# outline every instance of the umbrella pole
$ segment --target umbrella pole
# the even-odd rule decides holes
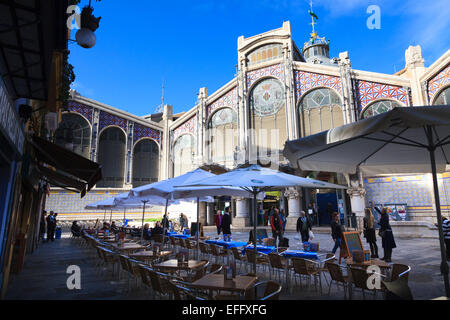
[[[124,217],[123,221],[124,219],[123,223],[125,223],[126,217],[126,210],[124,207]]]
[[[110,215],[110,225],[112,222],[112,210],[111,208]]]
[[[106,210],[104,210],[104,218],[103,222],[105,222],[106,218]]]
[[[253,222],[253,229],[254,235],[253,233],[254,247],[254,252],[255,258],[253,262],[253,271],[256,276],[256,266],[257,246],[257,237],[256,233],[257,215],[257,202],[256,198],[257,196],[257,192],[255,188],[253,188],[253,217],[254,215]]]
[[[433,141],[433,135],[431,126],[427,126],[427,132],[429,143],[429,150],[433,181],[434,196],[435,200],[437,220],[438,226],[440,247],[441,251],[441,272],[443,273],[446,296],[450,298],[450,290],[448,272],[449,274],[449,267],[447,261],[443,232],[442,219],[440,202],[438,185],[436,169],[435,154],[435,147]]]
[[[197,227],[196,236],[197,246],[196,255],[196,259],[198,259],[199,255],[199,234],[200,230],[199,217],[199,207],[200,203],[199,201],[199,197],[197,197]]]
[[[141,200],[143,203],[143,213],[142,217],[141,232],[141,244],[143,240],[143,227],[144,223],[145,209],[146,203],[150,200]]]

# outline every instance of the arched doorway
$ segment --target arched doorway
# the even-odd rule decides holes
[[[122,188],[124,183],[125,165],[126,143],[126,136],[123,130],[117,127],[109,127],[100,132],[98,147],[98,162],[102,167],[102,174],[103,178],[97,185],[97,187],[112,188]]]
[[[159,173],[159,148],[156,142],[150,139],[142,139],[135,144],[133,151],[133,166],[132,181],[133,187],[137,187],[143,185],[152,183],[158,181]]]

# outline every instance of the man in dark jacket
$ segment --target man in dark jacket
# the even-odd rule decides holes
[[[162,221],[162,226],[164,234],[168,231],[169,227],[169,219],[167,214],[168,213],[164,214]]]
[[[229,211],[229,208],[226,208],[225,213],[222,218],[221,225],[221,229],[223,233],[223,237],[224,241],[230,241],[231,239],[231,228],[230,230],[231,223],[231,219]]]
[[[335,244],[332,250],[332,253],[335,254],[338,248],[340,248],[342,236],[342,227],[339,222],[340,218],[339,214],[335,211],[332,216],[333,218],[331,224],[332,237]]]
[[[385,261],[387,262],[391,262],[392,250],[394,248],[396,248],[396,245],[393,234],[392,229],[389,223],[389,215],[386,208],[381,209],[381,216],[379,224],[380,226],[379,233],[382,238],[382,244],[384,251],[384,257],[380,259]]]
[[[308,242],[309,238],[309,231],[312,229],[311,222],[306,216],[304,211],[301,211],[300,216],[297,221],[297,225],[296,228],[297,232],[299,232],[301,236],[302,242]]]
[[[283,222],[281,217],[277,208],[275,208],[273,213],[270,218],[270,224],[272,229],[272,233],[274,240],[274,244],[276,244],[277,238],[278,236],[278,247],[279,245],[280,247],[283,236]]]

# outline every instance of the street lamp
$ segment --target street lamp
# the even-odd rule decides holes
[[[92,48],[96,43],[96,37],[94,33],[99,26],[99,24],[101,17],[96,18],[92,13],[94,9],[91,6],[91,1],[89,1],[89,5],[83,8],[81,14],[81,24],[80,28],[75,35],[76,41],[81,47],[86,48]]]

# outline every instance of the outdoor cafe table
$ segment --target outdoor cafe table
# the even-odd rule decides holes
[[[225,280],[223,274],[208,274],[203,277],[190,284],[189,286],[195,288],[199,289],[203,289],[213,291],[226,291],[237,292],[242,295],[247,290],[259,279],[255,276],[248,276],[238,275],[232,280]]]
[[[142,251],[131,254],[130,257],[138,260],[147,261],[151,261],[160,258],[167,257],[173,252],[169,251],[161,251],[156,255],[154,255],[152,250],[148,250],[150,251]]]
[[[268,254],[273,252],[276,251],[276,247],[275,246],[271,246],[257,245],[256,247],[257,251],[266,254]],[[253,244],[249,244],[242,250],[242,254],[245,254],[245,252],[247,249],[252,250],[254,250],[254,246]]]
[[[145,249],[146,247],[141,245],[137,243],[124,243],[120,245],[119,245],[116,243],[112,244],[111,247],[115,250],[122,252],[136,251],[141,249]]]
[[[194,260],[190,260],[186,263],[179,264],[177,259],[170,259],[158,264],[156,264],[153,266],[155,269],[159,269],[170,273],[177,273],[180,271],[186,271],[188,274],[194,270],[195,270],[203,266],[207,263],[207,261],[201,260],[202,261]]]
[[[206,240],[205,243],[218,245],[223,247],[227,249],[229,249],[233,247],[241,247],[247,245],[247,242],[237,241],[233,241],[215,240]]]

